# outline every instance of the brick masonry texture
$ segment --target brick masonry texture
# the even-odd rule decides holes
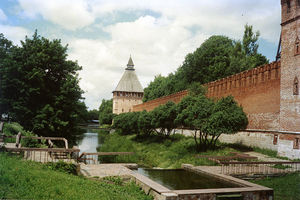
[[[248,128],[255,129],[271,129],[275,130],[279,128],[280,97],[280,62],[273,62],[273,63],[265,65],[224,78],[204,85],[207,89],[207,96],[211,98],[220,98],[232,95],[239,104],[241,105],[248,116],[249,122]],[[140,111],[145,110],[149,111],[160,105],[167,103],[168,101],[172,101],[178,104],[184,96],[188,95],[188,91],[185,90],[180,92],[159,98],[147,102],[142,104],[133,106],[133,111]]]

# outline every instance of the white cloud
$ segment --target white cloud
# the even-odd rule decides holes
[[[112,98],[111,93],[122,76],[130,54],[133,58],[138,76],[144,87],[158,74],[166,75],[170,72],[174,72],[183,61],[186,54],[194,51],[205,39],[214,34],[221,34],[241,40],[246,22],[254,26],[254,30],[259,30],[262,38],[276,44],[279,38],[280,30],[280,1],[268,0],[216,0],[212,1],[178,0],[129,0],[125,2],[121,0],[53,0],[49,1],[33,0],[19,0],[21,6],[27,16],[33,18],[40,16],[67,29],[79,31],[83,27],[91,32],[96,28],[109,34],[109,39],[99,39],[103,37],[91,39],[88,34],[79,38],[68,38],[70,59],[76,60],[84,67],[80,74],[81,80],[80,85],[86,92],[86,104],[91,108],[98,108],[102,98]],[[134,16],[138,10],[145,14],[136,18],[125,17],[120,23],[114,18],[119,11]],[[69,37],[63,34],[63,38]]]
[[[67,29],[74,30],[87,26],[93,23],[94,19],[93,15],[89,11],[89,6],[86,1],[82,0],[63,0],[65,1],[57,0],[44,1],[38,0],[19,0],[20,5],[24,11],[25,15],[29,17],[33,17],[40,14],[44,18]]]
[[[7,20],[7,17],[1,8],[0,11],[0,21],[4,21]]]
[[[12,41],[13,41],[14,44],[20,44],[20,41],[24,39],[26,35],[30,35],[31,32],[28,30],[22,27],[15,26],[3,25],[0,24],[0,29],[2,34],[3,33],[6,38]]]
[[[91,108],[95,108],[99,107],[102,98],[108,99],[112,97],[111,93],[115,88],[123,73],[130,54],[131,54],[135,64],[136,72],[144,88],[152,80],[154,76],[159,74],[166,75],[175,70],[182,62],[186,54],[192,51],[201,44],[209,36],[201,34],[193,36],[188,29],[178,26],[171,22],[162,25],[161,20],[150,16],[144,16],[133,22],[118,23],[110,26],[105,29],[111,36],[111,40],[73,39],[69,41],[70,47],[69,59],[78,60],[79,64],[83,66],[83,70],[80,73],[81,80],[80,85],[86,92],[86,103]]]

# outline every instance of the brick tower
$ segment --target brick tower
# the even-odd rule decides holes
[[[132,112],[133,110],[133,105],[141,104],[142,103],[143,93],[143,88],[139,81],[137,76],[135,72],[134,65],[131,57],[130,56],[127,66],[123,75],[116,88],[113,92],[113,112],[114,114],[118,114],[128,112]]]
[[[300,35],[300,0],[281,0],[282,13],[281,30],[281,67],[280,100],[280,130],[298,132],[300,132],[300,98],[299,94],[300,68],[300,47],[299,43]]]

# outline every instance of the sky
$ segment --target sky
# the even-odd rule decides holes
[[[25,39],[26,35],[31,37],[36,29],[39,35],[51,39],[61,39],[63,45],[68,45],[68,59],[76,61],[84,68],[79,72],[81,87],[84,91],[85,102],[89,109],[98,109],[102,99],[112,99],[112,93],[125,70],[128,60],[131,54],[140,82],[144,88],[159,74],[165,76],[174,71],[182,64],[186,55],[194,51],[207,39],[213,35],[224,35],[236,40],[241,40],[245,24],[253,25],[254,30],[260,31],[259,52],[266,56],[271,62],[275,59],[280,33],[280,0],[159,0],[34,0],[0,0],[0,32],[8,39],[13,41],[15,45],[20,45],[20,41]]]

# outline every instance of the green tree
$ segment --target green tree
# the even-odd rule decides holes
[[[101,125],[106,124],[112,124],[112,120],[114,116],[113,112],[112,108],[113,110],[113,104],[112,106],[113,101],[112,99],[108,100],[102,99],[102,102],[99,108],[99,122]]]
[[[231,58],[230,70],[234,73],[237,73],[246,70],[254,68],[261,65],[266,64],[269,62],[266,57],[259,53],[258,52],[258,48],[259,46],[257,42],[260,35],[259,31],[253,32],[253,26],[246,24],[242,41],[236,41],[235,43],[235,47],[232,49]]]
[[[152,119],[151,123],[154,128],[155,131],[160,135],[168,137],[172,132],[172,130],[176,128],[177,126],[174,122],[177,116],[177,107],[175,103],[170,101],[165,104],[157,107],[152,111],[151,110]],[[157,128],[160,131],[156,131]]]
[[[153,132],[154,132],[155,129],[151,122],[152,122],[152,112],[148,112],[144,110],[145,111],[140,112],[140,114],[138,120],[138,125],[139,133],[144,136],[148,136]]]
[[[122,113],[114,117],[114,119],[113,128],[114,128],[120,131],[121,133],[125,135],[128,134],[139,134],[138,123],[140,112],[129,112],[127,113]]]
[[[202,83],[202,84],[228,76],[231,74],[227,74],[228,70],[226,70],[230,65],[230,53],[233,46],[233,41],[227,37],[223,36],[212,36],[203,43],[201,45],[196,51],[187,55],[183,63],[182,68],[185,78],[188,83],[191,83],[196,81]]]
[[[71,139],[74,130],[81,114],[86,108],[82,100],[82,91],[79,86],[79,80],[77,72],[81,67],[75,62],[67,59],[67,46],[62,46],[61,41],[56,39],[51,41],[46,38],[39,36],[36,31],[32,38],[25,37],[25,41],[21,41],[21,46],[13,48],[8,61],[1,66],[4,78],[1,80],[5,88],[5,92],[13,92],[13,94],[4,96],[12,103],[6,113],[10,113],[14,120],[20,123],[24,128],[42,136],[62,136]]]
[[[87,113],[87,121],[96,120],[99,118],[99,110],[95,109],[91,110],[90,109]]]
[[[165,77],[158,75],[144,90],[144,102],[180,91],[188,88],[191,83],[198,82],[202,84],[217,80],[261,65],[268,63],[267,58],[258,52],[258,44],[259,32],[253,33],[253,26],[245,25],[245,29],[242,41],[235,41],[225,36],[216,35],[211,37],[201,44],[202,45],[193,52],[186,55],[184,62],[177,70],[175,73],[172,73]]]
[[[0,121],[1,119],[3,114],[7,114],[9,117],[9,110],[11,110],[11,103],[13,103],[9,101],[9,97],[13,95],[15,91],[9,91],[8,88],[10,87],[6,81],[8,77],[8,73],[13,73],[13,71],[6,71],[6,70],[5,66],[13,64],[12,63],[10,58],[12,55],[12,49],[14,49],[13,43],[7,39],[6,39],[2,33],[0,33]]]
[[[194,138],[196,145],[197,151],[205,151],[210,148],[214,148],[216,146],[216,142],[221,134],[233,134],[241,130],[245,129],[248,123],[247,117],[243,111],[241,107],[239,107],[232,97],[226,97],[216,101],[208,98],[203,95],[196,95],[194,96],[188,96],[183,99],[178,105],[178,113],[177,117],[175,121],[176,123],[194,130]]]

